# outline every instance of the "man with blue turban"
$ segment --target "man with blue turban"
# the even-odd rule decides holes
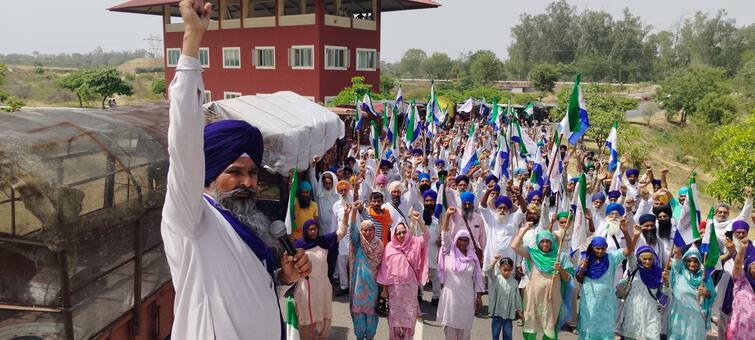
[[[258,169],[262,167],[263,141],[260,130],[242,121],[220,121],[204,127],[204,115],[200,105],[203,91],[202,67],[198,58],[201,41],[212,16],[212,5],[196,0],[182,0],[179,7],[184,23],[183,48],[175,69],[175,76],[169,87],[170,101],[170,126],[168,130],[169,165],[167,191],[162,213],[161,232],[175,292],[174,317],[171,336],[176,339],[198,340],[211,339],[285,339],[285,332],[275,288],[275,284],[291,284],[310,274],[311,266],[304,252],[299,250],[295,257],[283,255],[275,249],[279,243],[272,236],[268,219],[255,209]]]
[[[635,199],[639,196],[639,185],[638,181],[639,175],[639,170],[635,168],[630,168],[625,171],[625,176],[622,180],[623,184],[627,187],[626,197],[631,197]],[[639,200],[635,201],[638,202]]]
[[[436,191],[428,189],[422,192],[423,204],[423,219],[428,230],[430,236],[428,240],[428,276],[432,283],[432,294],[431,303],[436,306],[438,305],[441,289],[441,283],[438,274],[437,266],[438,262],[438,256],[441,245],[439,223],[438,217],[442,211],[436,206],[438,195]]]
[[[511,246],[512,241],[516,235],[518,229],[525,217],[525,213],[515,205],[509,197],[502,195],[495,198],[489,198],[488,202],[484,202],[483,208],[479,211],[487,227],[486,231],[487,243],[484,254],[484,263],[491,263],[496,256],[507,257],[514,259],[516,258],[516,254]]]
[[[469,192],[463,192],[460,194],[461,212],[457,209],[452,213],[447,213],[445,223],[450,223],[451,235],[455,235],[459,230],[467,230],[471,235],[473,239],[469,241],[474,245],[474,250],[482,255],[485,249],[487,240],[486,225],[480,213],[475,211],[474,206],[475,198],[473,193]]]

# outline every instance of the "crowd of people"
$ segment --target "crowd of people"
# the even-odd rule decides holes
[[[446,339],[470,339],[475,317],[490,317],[492,339],[511,339],[514,321],[521,323],[524,339],[556,339],[561,330],[578,332],[580,339],[613,339],[617,334],[627,339],[704,339],[715,321],[720,339],[755,339],[755,248],[749,238],[753,190],[743,187],[744,205],[741,214],[730,219],[730,206],[719,202],[706,221],[702,221],[694,180],[672,194],[663,169],[659,180],[647,161],[643,174],[613,152],[606,157],[585,149],[579,141],[562,143],[553,125],[527,121],[523,115],[471,115],[470,119],[455,118],[435,127],[431,118],[420,138],[382,137],[383,142],[367,147],[354,143],[343,156],[332,150],[311,162],[307,178],[297,186],[291,235],[295,249],[284,249],[268,218],[255,208],[258,176],[265,144],[259,129],[243,121],[225,120],[205,125],[201,106],[202,84],[198,48],[211,16],[211,5],[199,0],[183,0],[179,5],[185,26],[183,47],[170,88],[169,171],[161,231],[176,294],[172,336],[177,339],[284,339],[286,335],[282,314],[295,315],[301,339],[328,339],[331,330],[333,282],[338,282],[337,295],[347,295],[356,339],[374,339],[381,316],[387,316],[390,339],[412,339],[421,313],[422,290],[427,285]],[[278,288],[292,288],[295,311],[281,310]]]
[[[536,153],[545,155],[543,171],[552,172],[554,166],[562,167],[557,177],[540,184],[534,177],[535,157],[522,156],[517,145],[510,146],[509,177],[497,178],[492,160],[500,142],[509,143],[507,125],[498,131],[482,117],[468,122],[458,119],[452,128],[437,132],[435,138],[401,146],[396,158],[377,155],[373,147],[353,145],[340,161],[333,151],[312,161],[308,177],[313,183],[298,186],[297,207],[308,206],[312,211],[295,213],[315,219],[297,219],[296,225],[330,222],[319,230],[326,234],[342,230],[360,234],[346,239],[348,244],[332,245],[333,258],[369,258],[356,268],[354,260],[320,263],[349,295],[357,339],[372,339],[375,335],[382,298],[386,298],[390,339],[411,339],[416,319],[421,316],[417,300],[425,284],[432,293],[431,303],[437,306],[437,318],[447,339],[469,339],[475,316],[486,312],[491,319],[493,338],[511,339],[512,323],[520,319],[525,339],[534,339],[537,333],[554,340],[560,330],[574,331],[583,339],[613,339],[617,334],[629,339],[704,339],[715,319],[721,339],[749,339],[754,333],[755,249],[749,239],[748,219],[752,219],[752,190],[743,187],[745,203],[740,215],[729,220],[729,205],[719,203],[711,220],[699,222],[699,238],[680,243],[678,239],[690,225],[690,188],[686,184],[673,195],[667,184],[665,168],[658,179],[648,161],[642,175],[620,158],[617,185],[608,170],[608,156],[599,156],[581,147],[558,145],[546,137],[555,135],[548,124],[523,124],[518,128],[538,145]],[[701,248],[706,224],[717,236],[722,256],[714,268],[705,268]],[[463,150],[472,137],[478,160],[465,170]],[[588,193],[584,214],[579,214],[574,200],[581,185]],[[482,307],[482,294],[489,294],[487,309]],[[318,205],[309,202],[309,196],[319,199]],[[473,123],[474,135],[466,135]]]

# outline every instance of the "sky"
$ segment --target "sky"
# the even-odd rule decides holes
[[[161,18],[157,16],[110,12],[105,9],[126,0],[40,0],[24,1],[0,0],[0,54],[37,52],[44,53],[86,53],[100,46],[106,51],[124,51],[150,47],[146,39],[153,35],[161,36]],[[466,51],[485,49],[493,50],[502,60],[507,57],[507,48],[511,43],[510,29],[518,23],[519,16],[524,13],[535,14],[543,13],[550,0],[434,0],[442,4],[441,8],[420,10],[389,12],[383,14],[381,38],[381,59],[391,62],[398,61],[406,50],[419,47],[429,53],[444,52],[454,59]],[[608,11],[615,19],[621,17],[623,8],[627,7],[655,30],[667,30],[683,19],[692,17],[697,10],[713,14],[724,8],[739,27],[752,24],[755,19],[755,1],[749,0],[568,0],[580,12],[586,9]]]

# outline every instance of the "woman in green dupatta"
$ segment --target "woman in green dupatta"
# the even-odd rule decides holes
[[[525,340],[536,339],[537,333],[543,333],[543,340],[557,339],[559,314],[561,313],[562,320],[568,320],[567,312],[572,308],[563,304],[570,302],[569,297],[571,282],[574,272],[574,267],[565,253],[559,253],[556,239],[550,231],[542,230],[536,234],[536,247],[527,247],[522,245],[522,239],[527,231],[532,227],[532,223],[526,223],[512,242],[512,247],[519,255],[523,257],[530,276],[524,295],[524,306],[525,304],[523,335]],[[554,275],[558,274],[557,280]]]
[[[669,340],[704,340],[711,321],[711,306],[715,298],[715,290],[712,280],[709,276],[703,280],[704,271],[703,264],[703,259],[699,250],[693,244],[682,257],[681,251],[675,247],[675,258],[672,265],[671,278],[672,300],[668,323]]]

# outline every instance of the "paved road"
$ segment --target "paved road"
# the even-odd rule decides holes
[[[352,322],[348,309],[347,295],[334,298],[332,310],[333,314],[332,329],[330,339],[335,340],[355,339],[353,332]],[[425,290],[424,295],[424,300],[421,306],[424,319],[422,330],[417,329],[415,332],[415,339],[428,339],[439,340],[443,339],[442,327],[436,321],[436,307],[429,303],[431,296],[431,292]],[[491,339],[491,319],[484,317],[477,317],[474,321],[471,339]],[[380,318],[378,331],[375,339],[383,340],[388,338],[388,329],[387,318]],[[578,338],[573,334],[562,332],[559,335],[559,339],[565,339],[569,340]],[[522,339],[521,328],[517,326],[515,321],[514,332],[514,339]],[[483,304],[487,306],[487,296],[483,296]]]

